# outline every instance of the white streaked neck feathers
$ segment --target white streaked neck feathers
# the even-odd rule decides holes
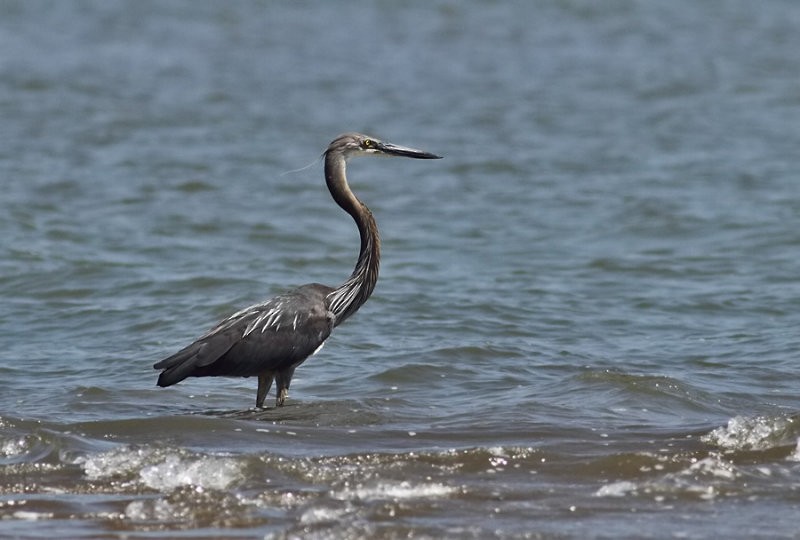
[[[359,309],[372,293],[378,278],[380,251],[380,240],[376,222],[370,211],[353,193],[348,186],[345,173],[346,165],[342,152],[329,152],[325,155],[325,171],[326,183],[333,198],[341,208],[353,217],[359,231],[361,240],[359,256],[351,276],[327,296],[328,308],[334,315],[334,327],[340,324]]]

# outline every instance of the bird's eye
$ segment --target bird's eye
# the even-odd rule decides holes
[[[362,148],[367,149],[373,148],[374,146],[374,142],[370,139],[365,139],[362,143]]]

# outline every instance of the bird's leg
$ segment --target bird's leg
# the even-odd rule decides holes
[[[288,397],[289,386],[294,372],[294,367],[286,370],[276,373],[277,386],[276,405],[278,407],[283,406],[285,401]]]
[[[273,380],[273,373],[269,371],[258,374],[258,386],[256,402],[256,408],[262,408],[267,394],[272,384]]]

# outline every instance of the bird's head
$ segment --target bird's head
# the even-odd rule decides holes
[[[357,156],[370,155],[400,156],[419,159],[440,159],[441,156],[415,149],[384,142],[372,137],[357,133],[346,133],[339,136],[331,142],[325,153],[327,155],[339,153],[344,159]]]

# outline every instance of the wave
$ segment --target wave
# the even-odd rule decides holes
[[[429,525],[433,531],[469,529],[477,537],[486,532],[475,518],[489,507],[510,515],[551,515],[554,508],[606,508],[609,500],[624,500],[626,508],[647,508],[654,503],[667,505],[735,498],[770,497],[784,486],[791,492],[800,455],[800,423],[795,415],[735,416],[722,426],[694,426],[690,429],[648,427],[605,429],[541,425],[537,431],[522,432],[510,425],[504,433],[473,434],[451,430],[417,433],[368,423],[350,428],[315,425],[312,413],[298,406],[282,420],[262,410],[241,417],[225,411],[206,415],[171,416],[69,424],[9,418],[0,418],[0,490],[12,503],[0,503],[0,519],[58,521],[76,518],[101,523],[108,529],[146,532],[200,527],[257,529],[261,535],[380,533],[380,524],[398,516],[412,516],[417,527]]]

